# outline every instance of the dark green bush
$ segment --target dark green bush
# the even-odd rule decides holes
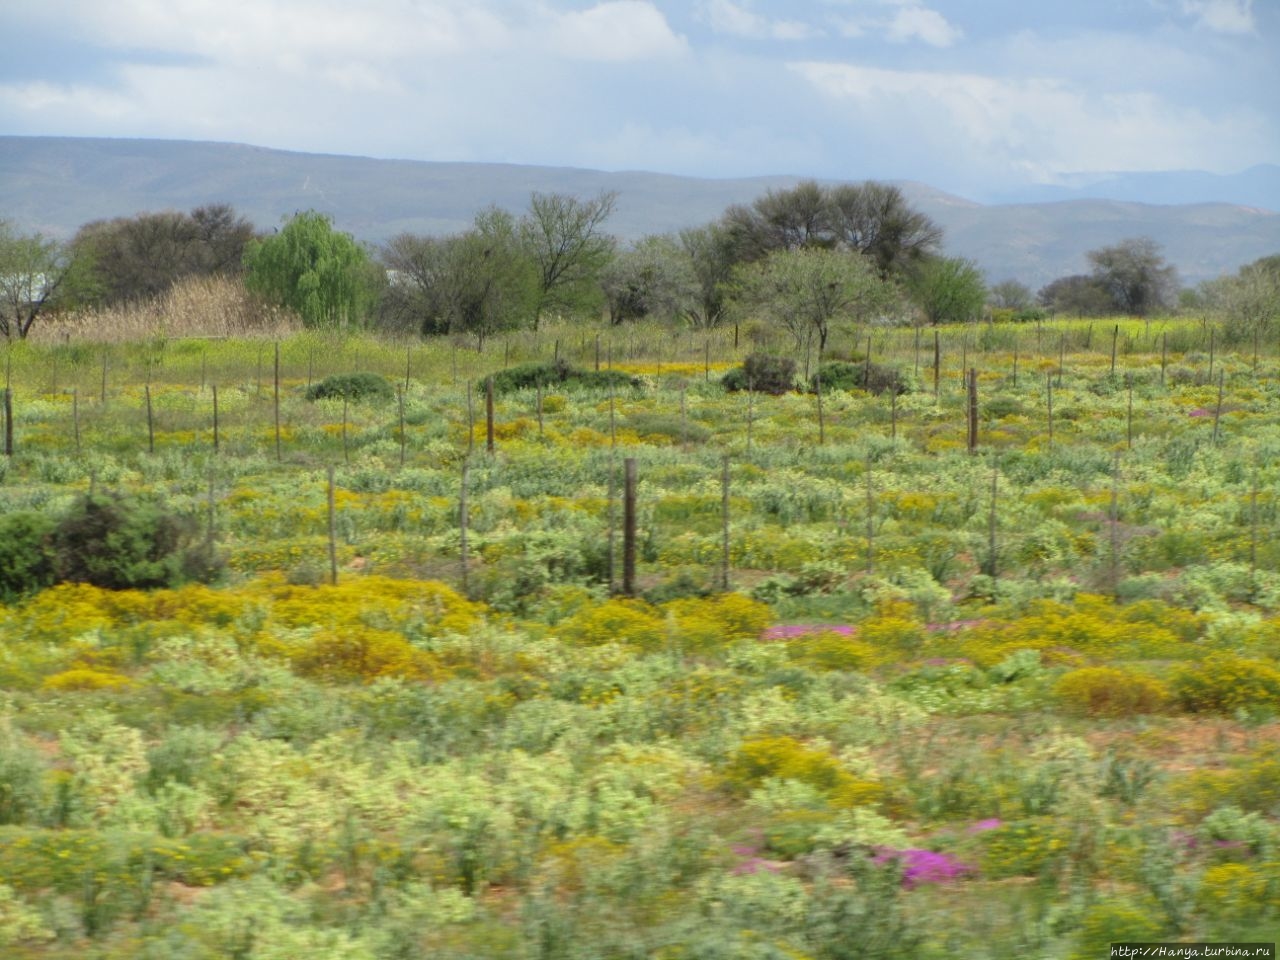
[[[195,523],[175,514],[154,500],[130,497],[108,492],[82,496],[57,524],[50,537],[57,580],[88,583],[108,589],[172,587],[201,573],[206,580],[216,572],[217,564],[212,563],[203,544],[193,544]]]
[[[892,392],[900,395],[908,391],[907,385],[895,368],[866,362],[856,363],[840,361],[822,363],[820,368],[821,384],[824,392],[832,390],[863,390],[876,395]],[[810,392],[817,392],[818,373],[810,379]]]
[[[345,399],[349,401],[372,400],[388,400],[394,396],[394,390],[391,384],[382,376],[372,373],[352,373],[333,375],[310,387],[306,394],[307,400],[332,399]]]
[[[538,362],[522,364],[499,372],[492,375],[495,393],[504,393],[524,389],[576,386],[588,389],[627,388],[638,386],[638,380],[621,371],[612,370],[590,371],[574,368],[561,358],[551,362]]]
[[[10,603],[24,595],[51,585],[56,580],[50,541],[55,524],[53,519],[36,512],[19,512],[0,517],[0,602]]]
[[[757,354],[752,354],[745,359],[742,367],[728,372],[720,381],[727,391],[751,390],[775,395],[784,394],[794,389],[796,361],[787,358]]]

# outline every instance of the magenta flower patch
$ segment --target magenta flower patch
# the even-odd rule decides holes
[[[903,869],[902,882],[904,889],[912,889],[923,884],[939,884],[948,883],[973,874],[973,868],[944,853],[923,849],[894,850],[890,848],[880,848],[872,862],[880,865],[896,861],[900,863]]]

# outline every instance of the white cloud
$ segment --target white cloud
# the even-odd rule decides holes
[[[952,25],[938,12],[913,3],[907,3],[900,7],[888,25],[887,30],[889,39],[896,42],[919,40],[936,47],[949,47],[962,37],[962,31]]]
[[[1182,0],[1182,10],[1184,14],[1195,17],[1198,25],[1215,32],[1230,34],[1243,34],[1252,33],[1255,28],[1252,8],[1253,0]]]
[[[1264,119],[1245,109],[1209,115],[1144,92],[1091,93],[1064,81],[1038,78],[1002,79],[979,74],[889,70],[838,63],[808,62],[792,66],[818,90],[844,107],[848,123],[882,131],[910,128],[926,142],[917,149],[932,148],[973,166],[984,167],[993,178],[1012,172],[1044,181],[1067,171],[1204,169],[1228,172],[1265,159],[1270,146]]]
[[[889,7],[891,12],[864,13],[854,16],[837,17],[835,21],[842,35],[851,38],[861,37],[871,33],[882,35],[891,42],[900,43],[918,41],[940,48],[951,46],[963,37],[963,31],[949,22],[941,13],[925,6],[918,0],[876,0],[880,12]]]
[[[550,46],[554,52],[567,58],[617,62],[661,58],[683,54],[688,50],[687,40],[673,32],[662,13],[647,0],[608,0],[585,10],[553,15],[550,30]]]
[[[799,41],[821,35],[821,31],[802,21],[767,18],[728,0],[709,0],[704,5],[702,11],[703,18],[713,30],[719,33],[747,38]]]

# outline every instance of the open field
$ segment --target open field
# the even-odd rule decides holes
[[[12,395],[12,455],[0,459],[0,513],[61,512],[89,489],[155,495],[193,522],[227,563],[217,583],[144,593],[60,584],[0,609],[0,945],[9,957],[584,958],[1103,957],[1111,940],[1280,940],[1280,512],[1280,343],[1223,344],[1213,323],[1173,318],[944,328],[927,329],[838,330],[833,356],[897,369],[912,389],[895,398],[850,390],[770,396],[725,392],[718,379],[751,351],[787,348],[762,330],[548,329],[475,344],[329,337],[12,344],[3,358]],[[632,375],[632,386],[498,391],[488,430],[484,379],[509,367],[557,358]],[[382,373],[397,391],[384,401],[306,400],[325,376],[361,371]],[[635,600],[614,596],[623,584],[623,463],[636,465]],[[969,436],[967,369],[976,371],[976,436]]]

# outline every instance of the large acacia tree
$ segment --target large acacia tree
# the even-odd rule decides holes
[[[1156,242],[1146,236],[1124,240],[1117,244],[1088,252],[1086,256],[1092,268],[1092,277],[1099,287],[1107,291],[1115,309],[1133,316],[1146,316],[1157,310],[1171,307],[1175,303],[1178,290],[1178,275],[1175,267],[1166,263]]]
[[[721,229],[727,234],[732,255],[737,262],[757,261],[775,251],[819,248],[844,250],[868,257],[883,278],[900,275],[939,250],[943,231],[928,217],[911,207],[899,187],[873,181],[824,187],[815,181],[804,181],[787,190],[770,190],[749,205],[731,206],[721,219]]]
[[[148,299],[164,292],[176,282],[187,276],[234,276],[241,273],[245,250],[255,234],[252,224],[227,204],[212,204],[196,208],[189,213],[166,211],[92,222],[80,228],[71,245],[84,268],[77,292],[82,300],[102,304],[114,304]]]

